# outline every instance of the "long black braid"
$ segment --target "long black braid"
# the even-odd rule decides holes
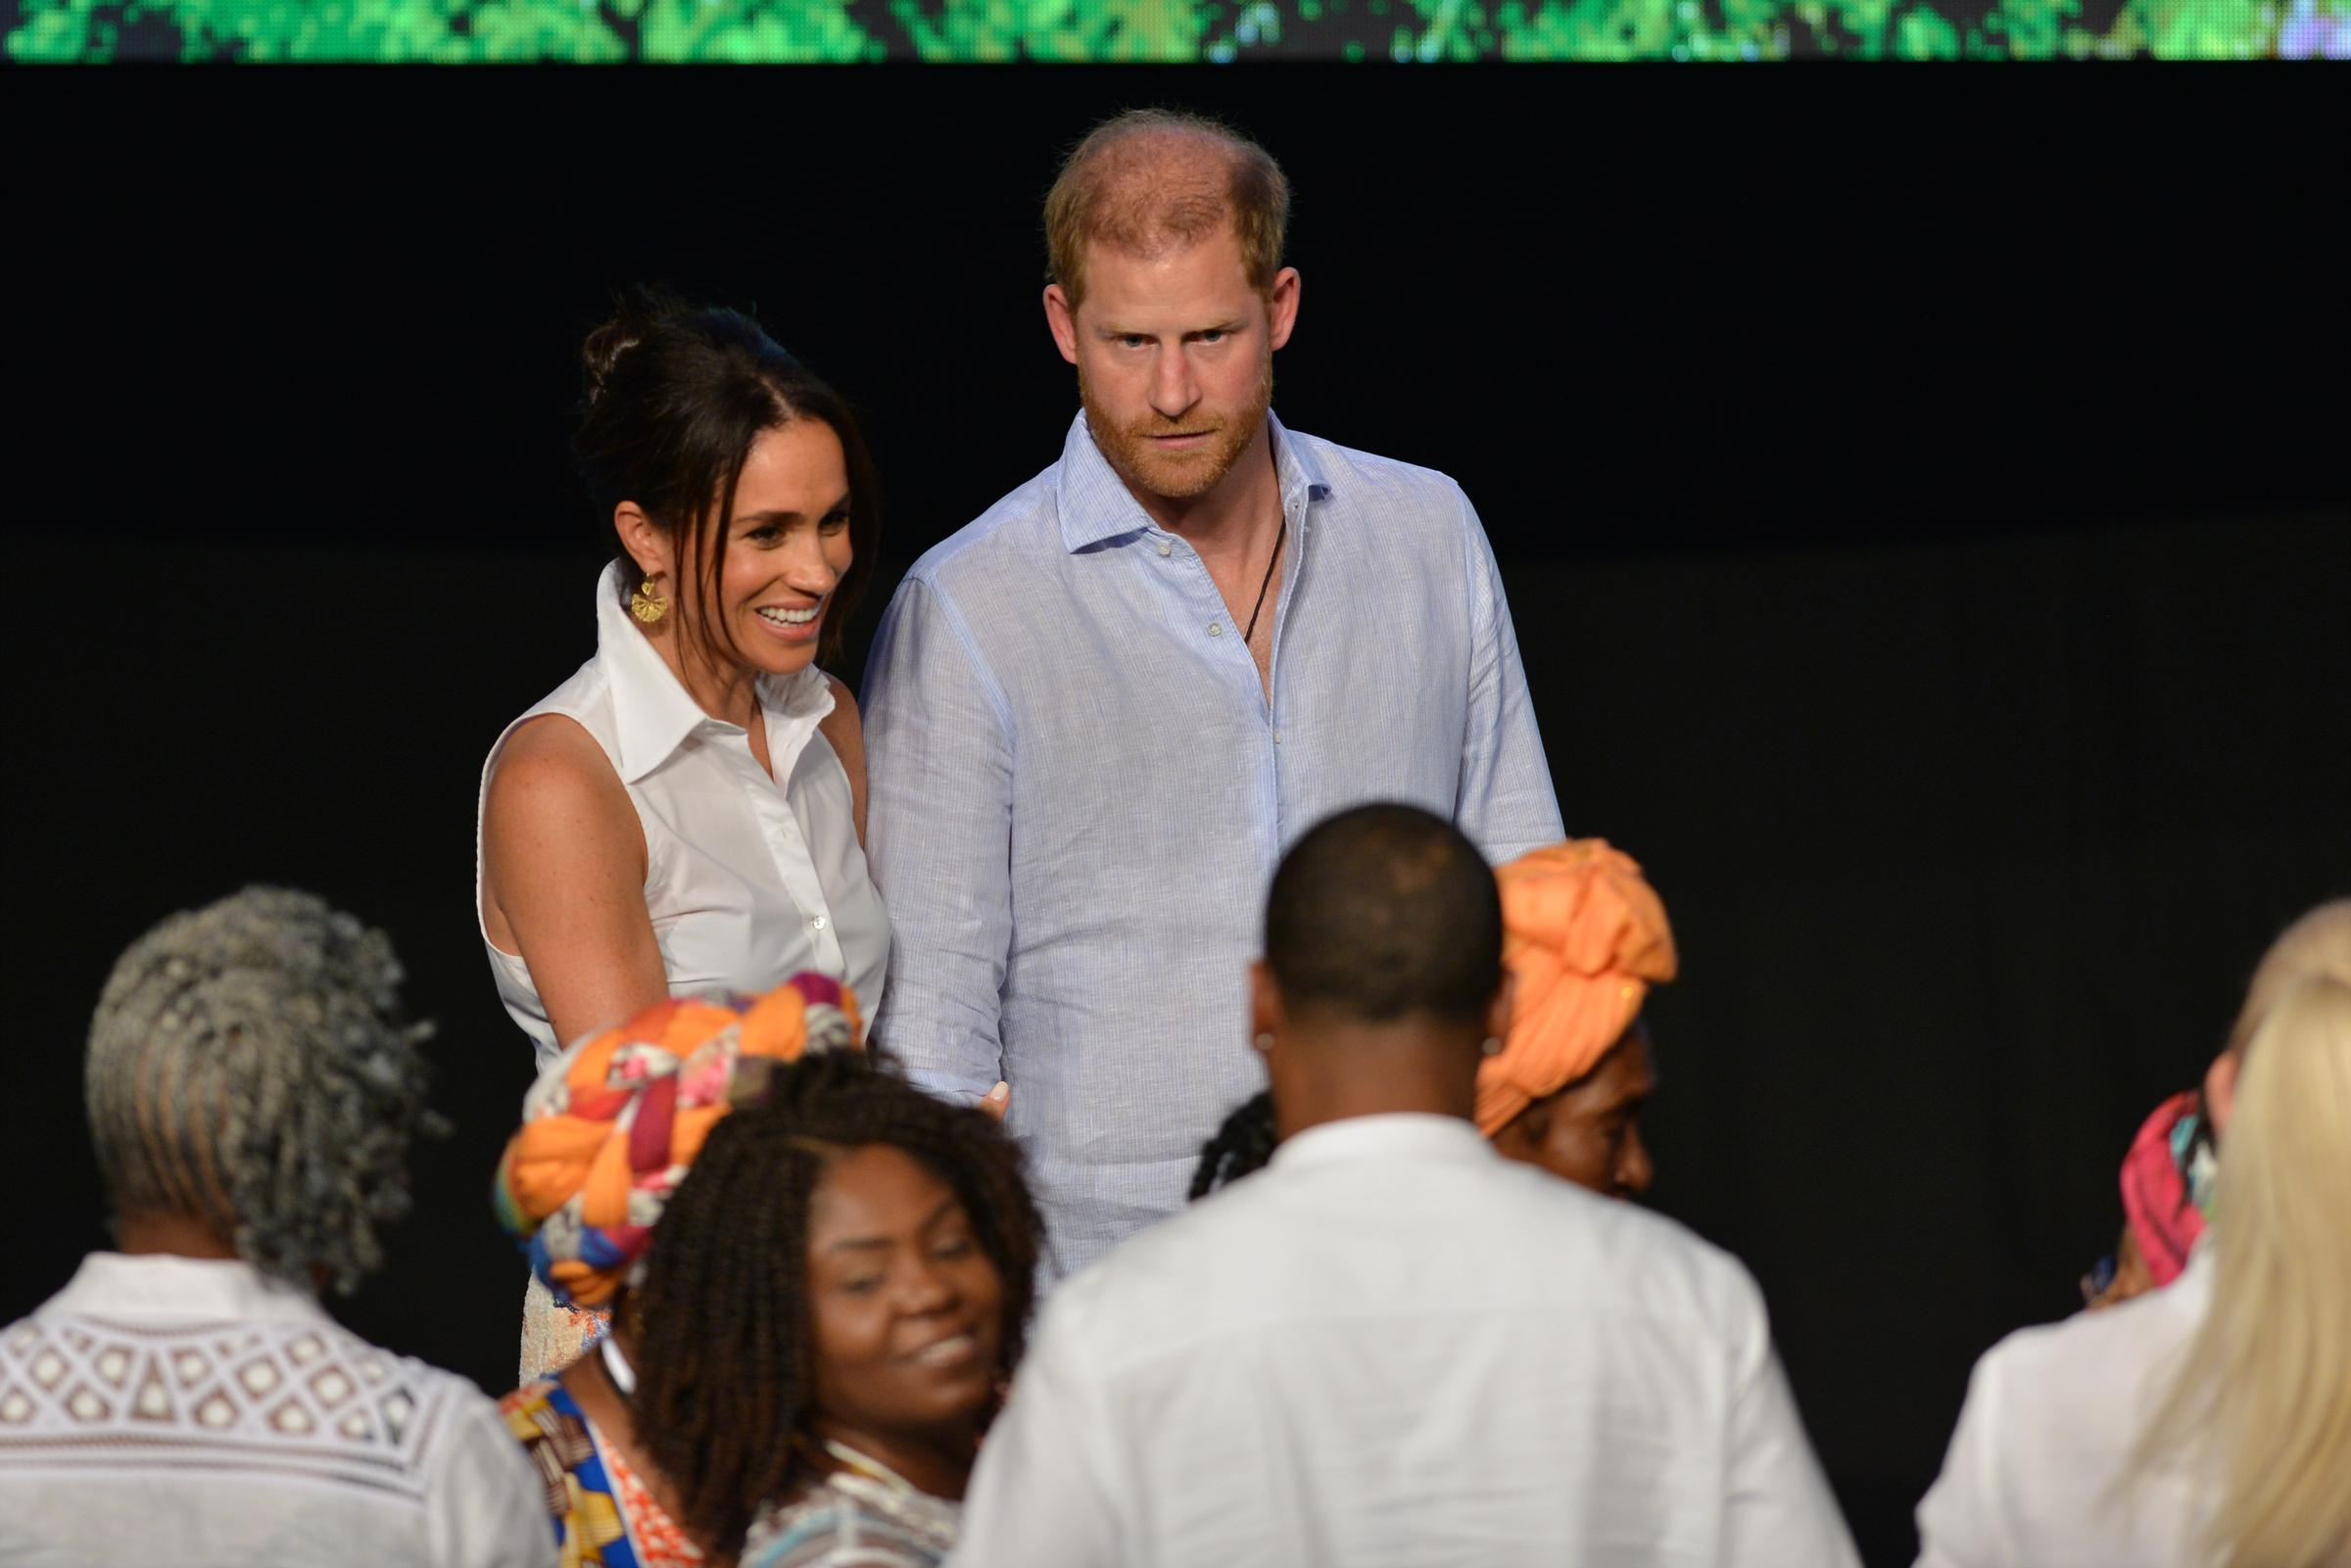
[[[762,1103],[741,1108],[718,1122],[666,1207],[648,1252],[645,1278],[619,1305],[635,1343],[632,1417],[647,1455],[677,1490],[683,1524],[712,1555],[732,1560],[760,1507],[814,1480],[793,1439],[811,1432],[814,1372],[808,1301],[806,1229],[811,1199],[832,1154],[863,1145],[884,1144],[912,1155],[954,1190],[1003,1283],[1000,1374],[1008,1375],[1023,1350],[1042,1228],[1014,1145],[988,1114],[932,1098],[856,1055],[840,1051],[809,1057],[777,1072]]]
[[[1270,1162],[1277,1141],[1271,1092],[1261,1092],[1230,1113],[1214,1135],[1203,1146],[1187,1198],[1197,1200],[1219,1187],[1227,1185],[1265,1166]]]

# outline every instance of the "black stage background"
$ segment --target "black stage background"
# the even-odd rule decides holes
[[[505,1385],[520,1278],[483,1199],[529,1060],[496,1004],[467,906],[476,770],[498,728],[586,657],[597,537],[561,455],[577,341],[617,283],[648,276],[747,305],[864,406],[889,490],[886,573],[852,641],[851,680],[882,597],[913,556],[1054,456],[1075,393],[1040,325],[1034,208],[1060,145],[1102,112],[1175,100],[1232,114],[1291,168],[1306,301],[1277,404],[1297,427],[1455,472],[1480,504],[1506,573],[1569,830],[1609,836],[1646,860],[1680,930],[1686,976],[1654,1004],[1666,1088],[1655,1115],[1658,1206],[1743,1256],[1763,1281],[1809,1426],[1873,1562],[1906,1561],[1909,1507],[1935,1471],[1971,1357],[2007,1328],[2068,1310],[2077,1274],[2114,1238],[2116,1161],[2144,1111],[2198,1073],[2264,941],[2292,913],[2351,886],[2344,251],[2335,235],[2337,74],[2322,70],[1290,70],[1246,71],[16,71],[0,100],[11,155],[9,559],[14,883],[7,953],[22,1141],[0,1320],[29,1309],[102,1235],[76,1083],[85,1017],[113,953],[159,916],[259,878],[314,887],[394,931],[429,1015],[455,1139],[418,1156],[421,1212],[348,1319],[377,1339]]]

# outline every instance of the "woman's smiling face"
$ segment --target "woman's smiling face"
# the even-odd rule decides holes
[[[717,599],[722,626],[710,628],[716,646],[732,646],[744,663],[760,673],[785,676],[807,667],[815,658],[832,595],[852,563],[849,490],[842,443],[831,427],[819,419],[800,417],[760,433],[745,456],[722,542]]]
[[[820,1431],[885,1439],[950,1433],[974,1425],[996,1395],[1003,1327],[1003,1282],[953,1189],[922,1162],[894,1146],[868,1143],[833,1158],[811,1199],[807,1234],[814,1398]]]

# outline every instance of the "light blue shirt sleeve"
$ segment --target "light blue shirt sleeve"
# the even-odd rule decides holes
[[[1011,937],[1011,751],[1007,711],[951,603],[931,585],[912,577],[902,584],[883,621],[870,657],[862,705],[870,770],[868,854],[876,882],[884,889],[893,927],[892,960],[886,1004],[872,1030],[879,1047],[900,1063],[913,1082],[934,1093],[977,1100],[1002,1077],[1000,1002]]]
[[[1472,622],[1469,705],[1456,813],[1456,824],[1496,865],[1565,836],[1497,561],[1468,498],[1455,486],[1467,537],[1464,549]]]

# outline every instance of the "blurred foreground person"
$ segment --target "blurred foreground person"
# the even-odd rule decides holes
[[[2176,1283],[2114,1308],[2013,1334],[1978,1362],[1942,1475],[1918,1507],[1923,1568],[2028,1563],[2039,1568],[2330,1568],[2351,1562],[2351,987],[2322,974],[2289,981],[2248,1042],[2225,1055],[2208,1080],[2208,1101],[2223,1141],[2206,1232]]]
[[[1251,1003],[1283,1141],[1267,1170],[1146,1232],[1057,1290],[976,1475],[957,1564],[1041,1568],[1271,1565],[1793,1564],[1831,1568],[1856,1561],[1778,1370],[1757,1290],[1739,1263],[1664,1218],[1501,1159],[1472,1125],[1479,1066],[1507,1015],[1497,883],[1471,843],[1440,819],[1407,805],[1346,811],[1306,833],[1274,874]]]
[[[610,1308],[611,1332],[558,1375],[519,1390],[504,1402],[511,1428],[539,1467],[566,1560],[652,1566],[737,1559],[768,1568],[836,1562],[936,1564],[949,1544],[971,1456],[1020,1345],[1035,1254],[1035,1222],[1011,1145],[985,1113],[936,1102],[864,1061],[842,996],[822,976],[805,975],[757,1002],[673,1001],[576,1048],[531,1092],[526,1122],[501,1165],[500,1204],[557,1298]]]
[[[1639,1017],[1650,985],[1673,979],[1678,965],[1666,912],[1636,862],[1601,839],[1581,839],[1533,850],[1497,870],[1504,921],[1504,960],[1513,999],[1503,1050],[1483,1060],[1478,1070],[1475,1121],[1499,1152],[1607,1196],[1639,1196],[1655,1173],[1638,1119],[1657,1085],[1649,1033]],[[1274,1148],[1272,1096],[1262,1093],[1235,1110],[1204,1148],[1189,1193],[1195,1198],[1264,1166]]]
[[[2263,954],[2225,1048],[2198,1088],[2181,1091],[2161,1104],[2143,1123],[2125,1158],[2120,1182],[2126,1224],[2116,1251],[2082,1281],[2085,1301],[2090,1307],[2112,1307],[2180,1276],[2202,1230],[2218,1158],[2216,1118],[2213,1112],[2214,1075],[2238,1058],[2270,1009],[2294,979],[2320,973],[2351,985],[2351,900],[2336,900],[2312,910],[2288,927]]]
[[[282,1568],[351,1564],[497,1566],[554,1563],[530,1480],[489,1402],[462,1379],[374,1348],[335,1324],[313,1298],[322,1286],[346,1293],[383,1262],[380,1229],[408,1210],[406,1156],[425,1112],[426,1065],[399,1000],[400,970],[387,938],[307,893],[253,887],[199,911],[171,916],[118,961],[93,1017],[87,1063],[87,1108],[119,1250],[91,1255],[63,1292],[0,1335],[0,1561],[31,1568],[158,1563]]]

